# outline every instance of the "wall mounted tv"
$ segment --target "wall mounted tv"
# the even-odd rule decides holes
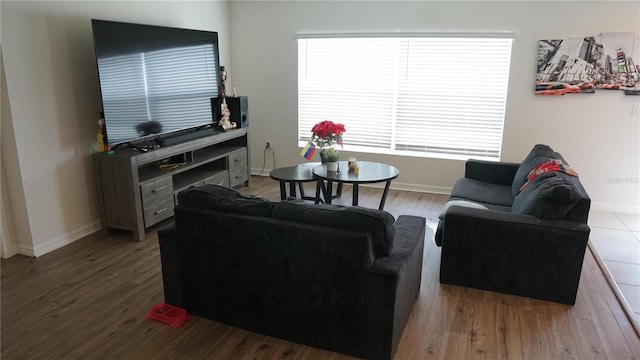
[[[180,132],[212,125],[211,98],[217,97],[221,92],[222,85],[220,77],[218,39],[217,32],[195,30],[138,24],[92,19],[93,34],[106,132],[107,143],[112,147],[123,144],[136,144],[161,138]]]

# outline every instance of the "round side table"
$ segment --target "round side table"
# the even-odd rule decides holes
[[[332,183],[337,181],[339,192],[344,183],[353,185],[352,206],[358,206],[358,194],[359,184],[376,183],[385,182],[385,185],[379,207],[383,211],[391,181],[399,176],[399,170],[393,166],[381,163],[365,161],[356,161],[359,168],[358,173],[352,172],[348,170],[348,163],[342,160],[339,164],[339,169],[345,169],[337,172],[328,172],[326,166],[317,166],[312,170],[317,179],[316,194],[316,204],[320,199],[320,193],[323,192],[325,203],[331,204],[332,194]],[[325,180],[327,184],[324,184]]]
[[[289,183],[289,196],[293,197],[297,197],[296,190],[296,185],[298,186],[300,193],[300,197],[305,200],[315,200],[315,197],[305,196],[303,183],[317,181],[313,173],[313,168],[314,168],[322,164],[318,162],[311,162],[294,166],[274,169],[270,174],[270,177],[275,180],[279,181],[280,187],[281,200],[287,199],[286,188],[286,183]]]

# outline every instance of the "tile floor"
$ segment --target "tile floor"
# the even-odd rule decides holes
[[[634,214],[626,214],[591,210],[588,223],[591,229],[590,240],[624,296],[626,301],[640,322],[640,215]]]

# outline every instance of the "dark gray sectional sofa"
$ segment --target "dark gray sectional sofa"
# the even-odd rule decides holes
[[[575,303],[584,257],[590,231],[587,222],[590,205],[590,199],[575,173],[561,155],[546,145],[537,144],[522,163],[493,162],[472,160],[467,161],[464,178],[459,179],[454,186],[448,202],[441,213],[435,239],[437,245],[442,247],[440,274],[440,282],[524,296],[569,304]]]
[[[180,192],[175,210],[175,224],[158,232],[166,303],[184,308],[191,314],[267,335],[368,359],[392,359],[420,287],[426,222],[424,217],[400,216],[396,220],[387,212],[362,208],[331,205],[314,205],[293,199],[272,203],[263,199],[244,195],[235,190],[211,185]]]

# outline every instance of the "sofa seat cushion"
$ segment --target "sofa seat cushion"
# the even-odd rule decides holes
[[[466,178],[459,178],[456,182],[451,193],[451,198],[455,198],[464,199],[480,203],[491,204],[510,207],[513,202],[513,198],[510,185],[499,185]]]
[[[178,200],[180,204],[212,210],[245,215],[266,217],[270,217],[274,207],[273,203],[268,200],[249,195],[245,195],[237,190],[222,186],[209,184],[197,187],[192,187],[179,193]]]
[[[299,199],[287,199],[275,204],[274,210],[272,216],[273,218],[304,223],[331,227],[341,229],[367,232],[371,233],[376,257],[380,257],[387,256],[392,250],[395,233],[394,223],[395,219],[391,214],[382,210],[371,209],[355,206],[346,206],[323,204],[314,204],[306,203]]]
[[[512,207],[512,212],[516,213],[532,215],[545,219],[552,220],[558,220],[564,218],[567,213],[577,204],[580,199],[580,194],[577,188],[578,177],[555,171],[543,173],[539,175],[525,186],[515,198]]]

